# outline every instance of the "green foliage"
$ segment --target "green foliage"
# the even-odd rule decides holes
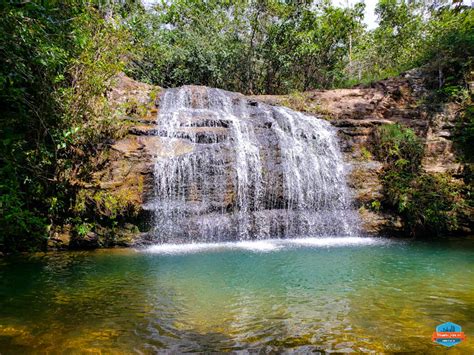
[[[458,220],[466,204],[462,183],[453,181],[452,176],[440,174],[430,174],[422,171],[420,167],[422,157],[423,147],[420,140],[412,130],[398,125],[385,125],[378,128],[375,133],[374,148],[374,154],[385,161],[385,166],[382,178],[384,189],[384,203],[388,206],[394,208],[402,216],[407,232],[414,236],[436,236],[456,230],[459,226]]]
[[[427,24],[427,41],[423,51],[419,51],[423,61],[428,63],[429,67],[438,74],[438,88],[446,88],[458,86],[463,86],[461,90],[465,89],[466,79],[473,67],[474,59],[474,10],[469,6],[458,5],[456,8],[442,7],[433,13],[431,19]]]
[[[375,200],[371,202],[370,207],[373,211],[377,212],[380,211],[381,206],[381,202],[377,200]]]
[[[461,103],[461,104],[469,100],[469,90],[464,87],[460,85],[446,85],[435,92],[439,95],[436,96],[445,100],[445,101],[449,101]]]
[[[84,222],[75,226],[75,231],[79,237],[85,237],[88,233],[92,231],[93,225],[94,224]]]
[[[413,173],[418,171],[423,152],[423,146],[413,130],[404,128],[399,124],[389,124],[380,126],[374,133],[373,139],[374,155],[380,160],[384,161],[395,168],[399,171],[405,171],[409,173]]]
[[[128,23],[134,35],[134,40],[143,56],[128,67],[129,74],[140,80],[166,87],[187,84],[202,84],[247,93],[285,93],[296,90],[304,90],[321,87],[329,87],[341,82],[349,48],[362,30],[363,3],[358,4],[352,9],[337,7],[325,0],[316,5],[311,1],[294,2],[277,0],[265,1],[242,0],[226,1],[215,1],[178,0],[157,5],[154,13],[146,13],[132,17]]]
[[[379,25],[375,30],[363,34],[358,46],[355,49],[355,65],[359,71],[359,79],[367,76],[371,80],[383,78],[396,75],[402,71],[412,68],[420,64],[419,57],[420,49],[423,45],[424,41],[422,33],[425,27],[421,3],[414,1],[409,2],[393,0],[380,0],[377,5],[376,12],[380,21]]]
[[[464,6],[460,3],[438,2],[430,3],[419,1],[391,0],[379,0],[376,10],[379,20],[379,26],[373,30],[362,32],[354,49],[352,66],[348,68],[348,76],[345,84],[364,83],[397,75],[402,72],[419,66],[423,66],[432,72],[436,79],[433,86],[440,89],[457,86],[466,87],[465,77],[472,68],[474,52],[474,10],[469,6]]]
[[[372,159],[372,155],[370,151],[365,147],[362,147],[360,150],[360,154],[362,162],[363,161],[367,161]]]
[[[448,175],[423,173],[416,177],[410,184],[405,200],[406,205],[402,206],[401,212],[405,212],[404,216],[412,234],[423,233],[431,233],[435,235],[440,235],[455,230],[459,227],[458,222],[458,217],[462,212],[465,206],[465,202],[462,195],[461,185],[452,182],[452,177]]]
[[[360,2],[349,8],[338,7],[326,0],[319,1],[247,0],[217,1],[175,0],[158,3],[153,11],[136,11],[128,17],[127,23],[133,36],[134,45],[140,55],[128,65],[128,73],[137,79],[165,87],[187,84],[200,84],[253,94],[276,94],[320,88],[329,88],[364,83],[396,75],[409,69],[423,65],[439,76],[438,87],[464,85],[464,76],[472,66],[474,47],[474,10],[461,4],[450,5],[444,2],[427,3],[420,1],[392,0],[379,0],[376,10],[380,25],[373,30],[365,30],[363,23],[364,3]]]
[[[69,214],[75,191],[74,186],[79,179],[87,179],[90,172],[97,142],[112,136],[114,131],[105,95],[113,76],[123,68],[123,59],[128,47],[127,33],[114,16],[107,19],[105,15],[108,9],[78,1],[62,2],[27,2],[16,5],[1,5],[0,11],[0,120],[0,193],[2,204],[0,215],[0,234],[3,239],[3,249],[8,251],[42,247],[47,236],[49,226]]]
[[[1,225],[0,240],[0,249],[15,251],[24,250],[31,250],[46,243],[46,239],[47,219],[35,208],[27,205],[31,200],[21,188],[18,180],[14,178],[15,166],[8,164],[0,169],[0,221]],[[31,183],[26,186],[31,187]]]

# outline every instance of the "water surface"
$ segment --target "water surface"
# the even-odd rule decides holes
[[[474,242],[470,240],[432,243],[389,241],[381,239],[337,238],[296,239],[290,242],[272,241],[157,246],[142,250],[103,250],[92,252],[64,252],[0,259],[0,353],[96,351],[150,353],[162,350],[183,351],[281,350],[288,349],[303,351],[318,350],[341,352],[355,351],[443,353],[446,349],[431,342],[431,335],[436,325],[448,321],[461,325],[467,336],[466,341],[452,349],[449,353],[474,353]]]

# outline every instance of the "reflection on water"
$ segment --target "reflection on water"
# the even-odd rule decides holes
[[[206,248],[187,246],[188,250],[155,247],[144,251],[124,250],[46,254],[40,254],[28,257],[0,259],[0,354],[62,350],[152,352],[164,349],[179,351],[196,351],[257,349],[267,351],[289,348],[304,351],[313,350],[398,352],[396,351],[442,353],[446,349],[431,342],[431,335],[436,325],[448,321],[461,325],[468,339],[449,351],[455,353],[474,353],[474,243],[470,241],[448,242],[441,244],[394,242],[366,239],[365,244],[333,241],[325,242],[321,239],[303,242],[270,241],[266,244],[221,244]]]

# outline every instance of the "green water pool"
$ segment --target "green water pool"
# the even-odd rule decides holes
[[[352,351],[445,353],[447,349],[430,341],[437,324],[450,321],[462,326],[468,339],[448,351],[452,354],[474,352],[474,241],[470,239],[426,243],[364,238],[311,238],[288,242],[270,241],[235,243],[155,246],[140,250],[122,249],[76,252],[50,253],[0,259],[0,354],[75,352],[135,353],[257,350],[265,352],[288,350],[337,352],[344,353]]]

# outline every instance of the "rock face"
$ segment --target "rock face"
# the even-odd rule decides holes
[[[197,86],[187,86],[167,90],[161,100],[161,105],[156,129],[148,133],[159,137],[155,147],[156,163],[154,170],[155,186],[154,195],[146,206],[155,214],[153,235],[156,241],[179,243],[193,241],[212,241],[258,239],[281,237],[300,237],[306,235],[329,236],[354,235],[354,214],[347,191],[344,165],[336,136],[336,131],[328,122],[281,107],[274,107],[250,100],[239,94]]]
[[[370,152],[372,132],[378,125],[398,123],[411,128],[423,139],[425,148],[423,163],[424,170],[428,172],[459,174],[462,168],[457,158],[453,143],[456,132],[455,122],[459,111],[458,105],[452,103],[443,105],[429,101],[430,83],[427,75],[422,70],[413,70],[398,77],[377,82],[367,87],[358,87],[351,89],[343,89],[320,91],[313,91],[291,96],[261,96],[252,98],[276,105],[285,105],[311,114],[324,115],[326,119],[339,129],[339,134],[346,159],[353,167],[350,177],[350,184],[353,190],[363,223],[363,229],[370,234],[391,234],[401,232],[402,225],[397,214],[384,214],[378,211],[376,204],[381,198],[382,186],[379,178],[383,163],[374,160]]]
[[[158,137],[148,134],[154,129],[159,105],[160,88],[134,81],[122,74],[116,78],[116,85],[108,94],[108,99],[116,121],[114,125],[117,129],[115,140],[105,142],[99,153],[100,159],[96,170],[87,182],[82,184],[77,194],[75,210],[79,214],[86,215],[82,236],[71,226],[64,226],[52,232],[48,245],[50,249],[58,249],[73,248],[86,249],[115,246],[128,246],[134,244],[149,227],[150,217],[143,208],[143,204],[153,185],[153,173],[154,155],[159,143]]]
[[[313,159],[311,154],[314,126],[300,127],[299,137],[287,136],[293,128],[288,126],[289,118],[274,105],[286,106],[302,112],[324,118],[336,128],[344,158],[352,167],[348,179],[362,221],[363,232],[370,234],[394,234],[402,231],[401,219],[395,214],[381,213],[376,203],[382,198],[382,186],[379,178],[383,163],[373,159],[370,153],[371,137],[375,127],[384,124],[400,123],[414,129],[425,141],[424,170],[432,172],[447,172],[456,175],[461,168],[453,146],[453,138],[456,133],[455,122],[458,108],[455,104],[441,105],[427,101],[428,84],[422,71],[411,71],[399,77],[378,82],[370,86],[335,90],[305,92],[297,95],[245,97],[236,93],[227,97],[229,112],[236,117],[243,114],[241,105],[245,106],[245,119],[240,124],[251,125],[251,131],[242,130],[248,137],[237,136],[234,126],[240,123],[227,119],[223,107],[215,114],[209,114],[209,88],[192,87],[188,96],[188,111],[182,115],[178,125],[157,124],[157,118],[162,110],[171,113],[172,107],[163,108],[164,96],[159,88],[137,82],[120,75],[117,85],[109,94],[110,103],[118,112],[122,134],[108,145],[106,163],[97,170],[90,184],[78,194],[85,202],[94,205],[101,215],[116,217],[120,222],[118,229],[99,228],[82,239],[90,242],[86,247],[121,245],[130,245],[148,238],[156,240],[157,231],[151,226],[158,224],[162,230],[168,230],[163,240],[173,240],[177,229],[181,234],[208,235],[211,241],[214,234],[245,235],[250,233],[262,236],[281,233],[285,228],[276,221],[289,221],[289,205],[294,204],[303,206],[310,191],[299,194],[296,185],[299,178],[306,179],[313,192],[320,190],[309,180],[314,172],[303,172],[303,176],[297,177],[299,159]],[[50,242],[52,248],[60,249],[78,242],[69,236],[67,225],[56,233]],[[172,197],[182,196],[188,204],[188,208],[180,209],[161,203],[160,199]],[[177,173],[182,183],[181,187],[172,185],[167,177]],[[168,224],[157,216],[157,202],[169,210],[160,213],[168,219]],[[205,184],[197,171],[213,168],[215,172],[207,174]],[[188,224],[176,226],[182,216],[191,217]],[[285,185],[293,184],[292,195],[284,195]],[[211,146],[220,148],[213,156],[205,153]],[[251,180],[252,189],[242,191],[246,179]],[[255,160],[255,146],[263,159],[260,163]],[[194,157],[194,161],[179,159],[180,155]],[[219,228],[210,227],[215,219],[219,220]],[[281,166],[286,165],[294,170],[283,172]],[[238,156],[235,149],[237,144],[244,155]],[[259,226],[269,223],[269,229],[265,231]],[[198,215],[203,223],[192,223]],[[293,147],[302,148],[302,152],[296,152]],[[245,206],[244,214],[236,213]]]

